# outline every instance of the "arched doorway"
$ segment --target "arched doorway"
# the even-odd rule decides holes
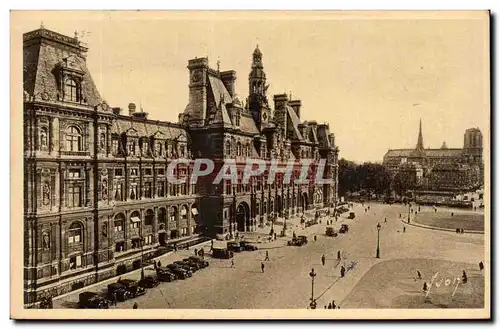
[[[303,192],[302,195],[302,211],[304,211],[308,210],[308,199],[307,192]]]
[[[247,203],[245,202],[241,202],[238,206],[236,210],[236,216],[237,230],[242,232],[246,230],[244,229],[247,228],[251,225],[249,220],[250,216],[249,207]]]
[[[170,229],[170,239],[177,239],[179,236],[178,228],[177,227],[178,211],[177,207],[173,206],[170,208],[169,215],[169,227],[172,227],[172,229]]]

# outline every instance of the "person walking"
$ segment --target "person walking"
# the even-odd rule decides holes
[[[161,261],[158,261],[157,265],[159,269],[160,267],[161,269],[162,264],[161,266]]]
[[[386,216],[384,222],[387,223],[387,219]]]
[[[317,241],[317,237],[318,236],[314,235],[314,241]]]
[[[264,261],[270,261],[269,257],[269,253],[266,249],[266,255]]]
[[[214,244],[214,240],[212,238],[211,243],[210,251],[213,251]]]
[[[331,304],[332,304],[332,309],[336,309],[337,307],[334,300],[333,300]]]
[[[403,233],[407,232],[406,231],[406,227],[403,227]]]
[[[324,267],[326,260],[326,258],[324,254],[323,254],[321,258],[322,264]]]
[[[339,260],[340,262],[341,258],[341,252],[339,249],[337,252],[337,260]]]
[[[261,262],[261,270],[263,274],[264,272],[265,266],[263,262]]]
[[[194,250],[195,257],[196,256],[198,256],[198,251],[196,247]]]
[[[466,270],[463,270],[462,277],[462,282],[463,284],[467,283],[468,279],[467,275],[465,271]]]
[[[133,305],[133,309],[138,309],[138,305],[136,301]]]
[[[484,268],[484,265],[482,261],[479,262],[479,268],[481,272]]]
[[[421,273],[418,269],[416,272],[417,272],[417,276],[420,281],[422,278]]]
[[[342,279],[345,275],[345,267],[343,266],[342,265],[340,271],[341,277]]]
[[[117,304],[117,296],[116,292],[113,292],[113,295],[112,304],[116,306]]]
[[[332,309],[332,305],[333,304],[329,303],[327,308],[330,309]]]
[[[235,263],[234,265],[234,261],[235,260],[231,259],[231,268],[234,268]]]
[[[154,262],[154,269],[157,270],[157,264],[155,259]]]

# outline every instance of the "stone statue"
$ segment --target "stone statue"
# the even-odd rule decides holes
[[[43,204],[46,205],[50,204],[50,186],[48,182],[44,182],[46,183],[43,186]]]
[[[102,182],[102,200],[107,200],[108,192],[107,182],[108,181],[104,180]]]
[[[50,236],[49,232],[44,232],[42,237],[43,249],[50,249]]]

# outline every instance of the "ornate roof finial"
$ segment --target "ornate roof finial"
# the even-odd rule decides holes
[[[74,32],[74,39],[78,40],[78,33],[76,29]]]
[[[40,29],[44,29],[45,27],[44,26],[43,19],[40,24]]]
[[[217,64],[217,71],[220,72],[220,57],[218,57]]]
[[[289,91],[289,100],[292,100],[292,93],[293,92]]]

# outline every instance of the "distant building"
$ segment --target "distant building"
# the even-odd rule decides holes
[[[460,192],[473,190],[483,185],[483,161],[482,156],[483,152],[482,135],[481,131],[477,128],[471,128],[466,130],[464,136],[464,144],[463,148],[448,148],[445,141],[439,149],[424,148],[422,129],[422,122],[420,121],[419,133],[417,143],[415,149],[390,149],[384,156],[383,162],[387,169],[394,175],[398,173],[405,174],[409,176],[407,180],[412,183],[408,188],[418,190]]]

